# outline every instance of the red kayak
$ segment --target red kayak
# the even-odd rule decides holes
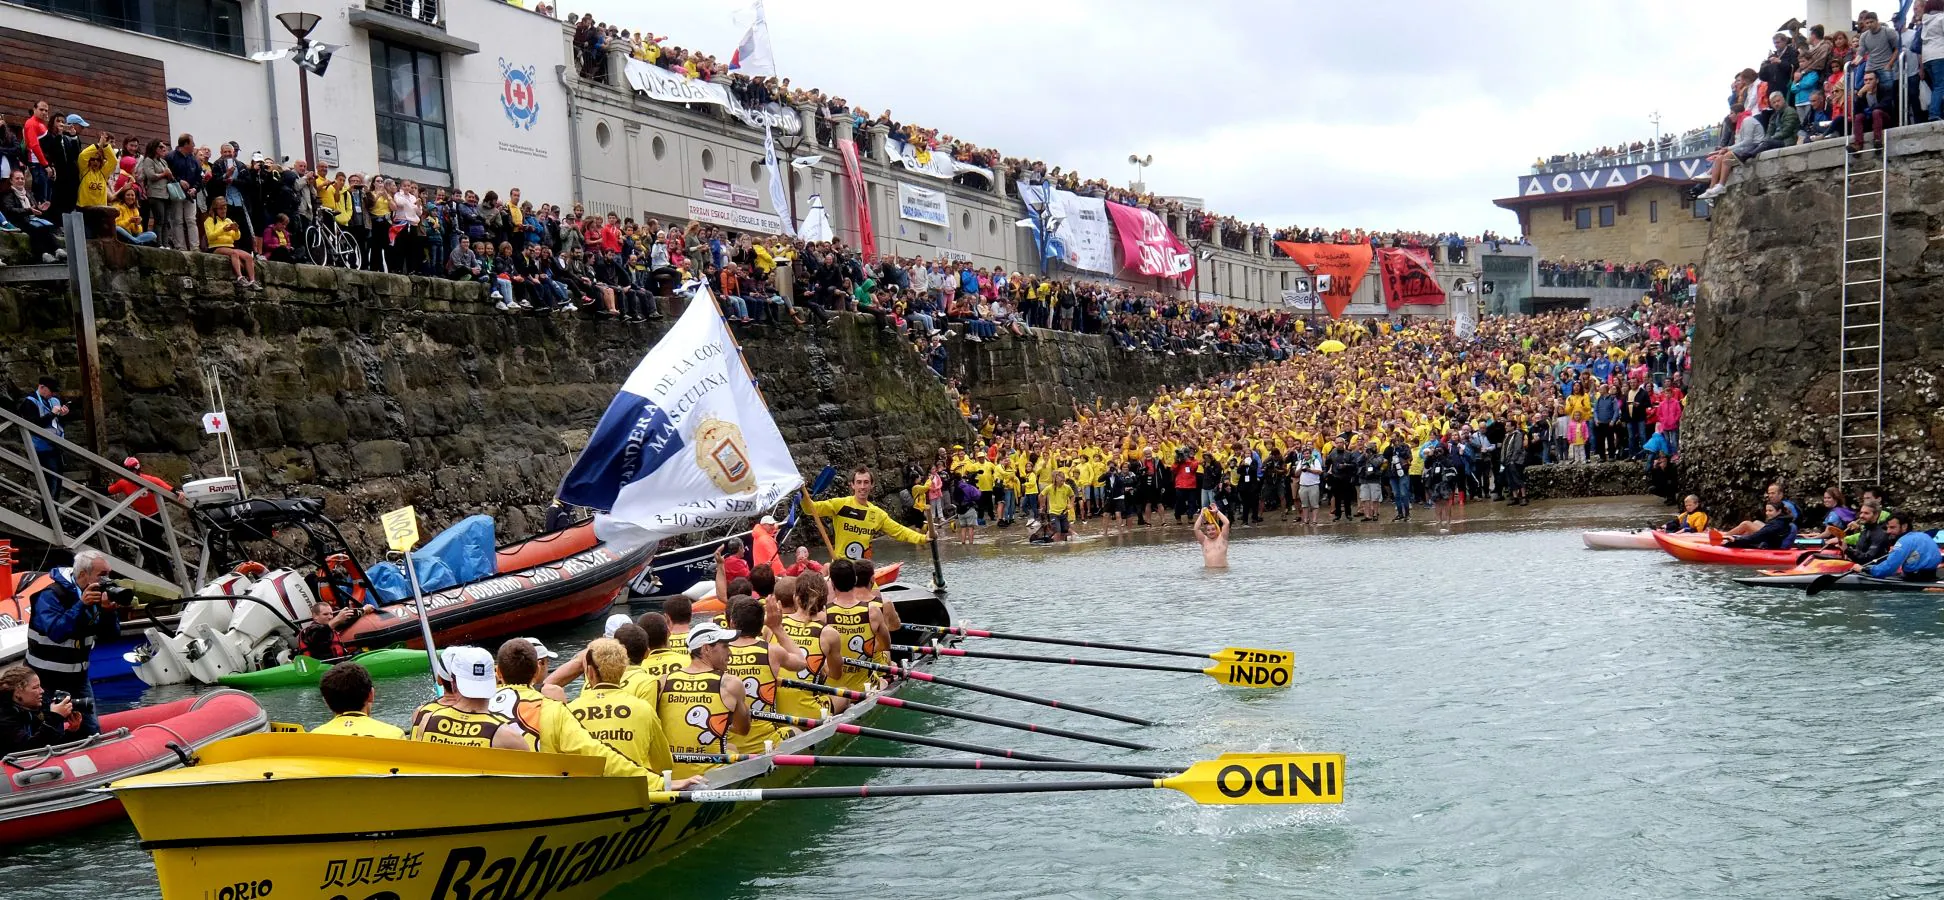
[[[267,725],[266,713],[248,693],[231,689],[219,689],[199,696],[102,716],[100,735],[53,747],[23,751],[0,758],[0,847],[44,839],[124,817],[123,807],[113,794],[93,790],[116,780],[180,766],[185,756],[214,741],[263,730]]]
[[[1712,564],[1773,567],[1793,567],[1806,557],[1813,557],[1815,551],[1802,549],[1772,550],[1728,547],[1721,544],[1721,533],[1714,531],[1703,534],[1674,534],[1656,531],[1652,534],[1660,549],[1682,561]]]

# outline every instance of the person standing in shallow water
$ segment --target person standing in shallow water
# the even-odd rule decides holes
[[[1208,504],[1197,521],[1195,532],[1203,552],[1205,568],[1214,569],[1228,569],[1227,555],[1230,520],[1214,504]]]

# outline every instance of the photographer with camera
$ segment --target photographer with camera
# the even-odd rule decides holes
[[[53,569],[49,574],[50,584],[33,596],[25,661],[48,691],[71,695],[75,711],[80,714],[79,727],[84,735],[99,731],[88,668],[89,656],[97,638],[117,636],[120,627],[119,610],[133,596],[128,588],[108,582],[109,562],[99,550],[84,550],[75,554],[73,566]]]
[[[340,634],[355,623],[364,610],[360,605],[348,604],[340,610],[327,600],[321,598],[313,607],[311,620],[303,626],[299,633],[299,653],[324,661],[340,659],[350,654],[340,641]]]
[[[64,692],[50,692],[45,689],[39,676],[26,666],[15,665],[0,670],[0,755],[52,746],[90,736],[98,731],[90,722],[86,728],[72,698]]]

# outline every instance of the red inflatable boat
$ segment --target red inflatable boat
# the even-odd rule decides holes
[[[1810,549],[1772,550],[1730,547],[1721,545],[1722,535],[1717,530],[1702,534],[1673,534],[1656,531],[1652,535],[1662,550],[1682,561],[1713,564],[1790,568],[1807,558],[1813,558],[1817,551]]]
[[[102,734],[54,747],[23,751],[0,758],[0,847],[43,839],[123,817],[123,807],[113,794],[92,790],[119,779],[180,766],[198,748],[224,738],[260,731],[267,726],[266,714],[249,694],[234,689],[222,689],[169,703],[110,714],[101,718]]]

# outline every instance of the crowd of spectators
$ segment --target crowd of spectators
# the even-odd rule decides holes
[[[1698,274],[1693,266],[1669,266],[1664,263],[1638,263],[1601,260],[1553,260],[1541,259],[1537,264],[1541,286],[1612,288],[1624,288],[1652,291],[1655,296],[1685,296],[1690,286],[1698,284]]]
[[[1678,135],[1666,134],[1650,140],[1615,146],[1604,146],[1590,151],[1558,154],[1534,161],[1533,173],[1542,174],[1685,158],[1701,154],[1719,146],[1720,125],[1711,125],[1692,129]]]

